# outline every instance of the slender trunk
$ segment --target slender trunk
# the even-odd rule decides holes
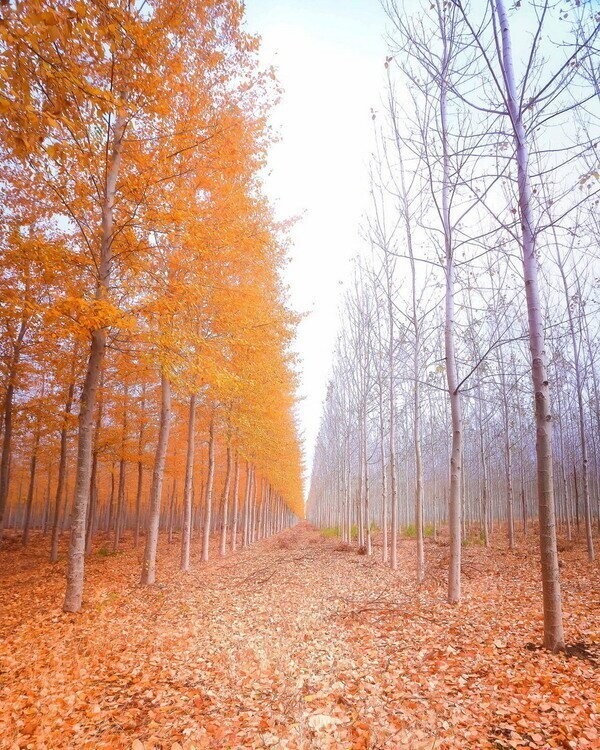
[[[168,543],[171,544],[173,540],[173,534],[174,520],[176,501],[176,494],[177,480],[175,477],[173,480],[172,490],[170,499],[168,521],[167,529],[168,539]]]
[[[556,392],[557,396],[558,410],[559,455],[560,461],[560,477],[562,489],[564,510],[567,533],[567,538],[569,542],[572,540],[571,519],[571,505],[566,470],[566,459],[564,447],[563,425],[562,422],[563,409],[561,401],[561,390],[558,384],[558,370],[555,362],[555,381],[557,384]]]
[[[64,611],[77,612],[81,608],[83,596],[85,555],[86,527],[92,465],[93,427],[93,417],[97,391],[106,343],[106,333],[104,329],[99,329],[92,332],[92,339],[86,374],[80,401],[80,408],[78,422],[78,446],[75,485],[75,494],[72,510],[68,555],[67,584],[63,606]]]
[[[171,410],[171,390],[169,381],[164,371],[161,371],[161,409],[158,435],[152,479],[148,527],[141,576],[141,585],[150,585],[155,583],[156,573],[156,562],[159,533],[162,489],[170,426]]]
[[[382,554],[382,561],[387,564],[389,555],[388,544],[388,504],[387,479],[386,454],[383,415],[383,398],[381,393],[380,398],[380,451],[381,473],[382,511],[382,533],[383,537]]]
[[[443,53],[442,72],[440,82],[440,109],[441,133],[443,157],[442,162],[443,176],[441,197],[445,255],[445,317],[444,336],[446,376],[450,405],[452,432],[450,466],[450,486],[448,506],[448,515],[450,535],[450,553],[448,583],[448,602],[452,604],[459,603],[461,596],[461,521],[462,419],[455,349],[454,256],[450,210],[450,163],[448,147],[447,99],[449,59],[448,42],[443,32]],[[445,22],[440,18],[441,28]]]
[[[364,481],[364,502],[365,524],[365,539],[366,553],[369,557],[372,553],[372,534],[370,512],[370,498],[369,475],[368,457],[367,448],[367,437],[366,408],[363,417],[363,459]]]
[[[190,398],[188,422],[186,468],[184,485],[183,508],[183,523],[181,557],[181,570],[187,572],[190,567],[190,555],[192,523],[192,494],[195,448],[195,425],[196,403],[196,394],[192,394]]]
[[[252,479],[251,468],[248,462],[246,462],[246,474],[245,495],[243,513],[243,534],[242,545],[244,548],[248,546],[249,540],[249,508],[251,484]]]
[[[482,401],[480,398],[478,411],[479,419],[480,447],[480,456],[482,472],[482,509],[483,517],[482,521],[485,547],[489,547],[489,528],[488,524],[489,510],[488,485],[487,459],[485,441],[484,416],[482,412]]]
[[[237,546],[238,523],[239,507],[239,460],[236,452],[234,475],[234,491],[233,500],[232,523],[232,539],[231,546],[232,552],[236,552]]]
[[[125,497],[126,463],[123,457],[119,462],[119,475],[117,495],[117,508],[115,516],[115,520],[112,551],[115,552],[118,550],[120,541],[122,517],[124,511]]]
[[[523,533],[526,534],[527,530],[526,501],[525,488],[524,469],[523,465],[522,456],[521,455],[520,478],[520,487],[521,499],[522,517]]]
[[[115,483],[115,463],[113,460],[111,463],[111,480],[110,482],[111,486],[109,498],[107,519],[105,532],[110,533],[113,527],[114,519],[114,505]]]
[[[415,390],[413,405],[414,411],[413,434],[415,466],[415,506],[417,557],[417,582],[421,583],[425,578],[424,528],[423,519],[423,472],[421,452],[419,391],[418,386]]]
[[[58,550],[60,530],[59,525],[62,504],[65,486],[68,440],[68,425],[67,421],[71,413],[74,393],[74,381],[72,377],[68,390],[65,406],[65,420],[61,429],[60,438],[60,449],[56,492],[51,537],[51,544],[50,561],[54,563],[58,560]]]
[[[379,352],[377,368],[377,375],[378,397],[380,454],[381,472],[381,511],[382,533],[383,542],[382,547],[382,562],[387,564],[389,555],[388,544],[388,504],[386,458],[385,430],[384,425],[384,395],[383,362],[383,350],[381,338],[381,323],[380,306],[376,305],[378,344]],[[342,482],[345,477],[345,472],[342,464],[341,474]]]
[[[574,464],[573,471],[573,485],[575,505],[575,515],[577,535],[579,538],[580,530],[580,524],[579,501],[579,483],[577,469]]]
[[[13,402],[16,385],[17,373],[23,340],[27,329],[28,322],[25,317],[21,322],[18,334],[13,346],[13,354],[8,374],[8,382],[3,405],[2,422],[3,431],[2,452],[0,460],[0,539],[3,533],[4,523],[4,515],[8,498],[10,467],[12,444],[12,428]]]
[[[137,475],[136,492],[135,509],[134,532],[133,544],[134,548],[138,546],[140,534],[141,505],[141,501],[143,486],[143,464],[140,459],[137,464]]]
[[[97,483],[98,461],[98,452],[96,446],[93,451],[92,462],[92,467],[90,481],[90,500],[86,534],[85,551],[89,555],[96,524],[96,518],[98,511],[98,487]],[[98,423],[97,421],[96,436],[98,433]]]
[[[414,261],[411,249],[411,261],[413,277],[413,314],[415,339],[413,356],[413,443],[415,467],[415,488],[414,492],[417,553],[417,561],[416,572],[417,582],[421,583],[425,577],[424,531],[423,526],[423,503],[424,497],[422,457],[421,446],[420,409],[419,366],[419,330],[417,320]]]
[[[215,467],[214,414],[211,419],[209,431],[208,456],[208,472],[206,488],[205,505],[205,511],[203,535],[202,558],[203,563],[209,561],[209,551],[210,537],[212,518],[212,501]]]
[[[531,189],[528,171],[528,144],[514,78],[512,50],[508,18],[503,0],[494,0],[501,32],[502,50],[502,64],[508,110],[512,124],[516,151],[523,262],[532,368],[532,378],[535,401],[537,477],[544,619],[544,647],[553,651],[564,649],[561,595],[556,537],[552,451],[552,418],[546,362],[543,318],[539,291],[538,264],[535,249],[534,222],[532,212]]]
[[[94,433],[92,455],[92,467],[90,481],[90,499],[86,533],[85,550],[86,555],[90,553],[94,533],[96,529],[96,520],[98,513],[98,499],[99,495],[97,479],[98,469],[99,440],[103,414],[103,399],[102,392],[104,377],[102,372],[100,383],[100,393],[98,399],[98,408]]]
[[[72,511],[68,558],[67,583],[63,608],[67,612],[78,612],[82,604],[84,580],[86,522],[90,491],[93,436],[92,426],[97,392],[107,339],[106,328],[91,330],[91,341],[85,377],[80,402],[78,433],[78,445],[74,499]],[[122,144],[126,126],[126,118],[119,112],[115,123],[111,156],[107,165],[102,215],[102,225],[96,293],[96,301],[101,302],[107,301],[109,293],[114,225],[114,210],[117,180],[120,167]]]
[[[567,313],[575,374],[575,380],[578,411],[578,423],[581,458],[581,466],[583,510],[588,558],[591,563],[595,558],[592,528],[591,504],[590,500],[589,481],[588,451],[583,398],[584,384],[575,327],[569,296],[568,286],[560,252],[557,244],[557,250],[559,261],[558,265],[562,280],[566,303]]]
[[[582,323],[586,333],[586,340],[592,380],[594,405],[593,412],[595,417],[596,427],[596,438],[600,437],[600,391],[596,369],[596,365],[589,328],[587,315],[584,308],[582,312]],[[594,447],[595,485],[596,493],[596,501],[597,527],[600,532],[600,491],[599,484],[600,480],[599,471],[598,453],[596,447],[596,441],[593,437]]]
[[[345,480],[346,515],[346,537],[345,539],[346,543],[351,544],[352,540],[352,507],[351,496],[352,492],[351,487],[349,448],[349,438],[346,436],[346,457]]]
[[[145,417],[145,408],[146,384],[144,383],[142,387],[141,417],[139,433],[138,448],[137,479],[135,510],[135,522],[133,546],[137,547],[140,535],[140,524],[141,502],[143,483],[143,462],[142,457],[144,449]]]
[[[122,429],[121,454],[119,464],[119,475],[117,499],[117,507],[115,529],[113,541],[113,552],[117,551],[119,547],[121,531],[121,526],[123,518],[125,499],[126,465],[125,456],[127,444],[127,437],[128,421],[127,417],[128,399],[128,389],[126,385],[124,396],[124,409]]]
[[[461,593],[461,494],[462,418],[456,366],[454,343],[454,304],[453,299],[454,271],[452,261],[446,269],[446,318],[445,335],[446,369],[450,402],[452,432],[450,470],[450,487],[448,505],[448,510],[450,534],[450,554],[448,588],[448,601],[453,604],[460,601]]]
[[[413,234],[412,219],[405,177],[403,155],[400,134],[394,112],[393,122],[399,169],[400,183],[400,197],[406,232],[406,244],[408,252],[411,272],[411,321],[414,339],[413,344],[412,374],[413,384],[413,444],[415,468],[415,486],[414,490],[416,542],[417,550],[416,572],[417,582],[421,583],[425,577],[425,565],[423,519],[424,487],[421,445],[419,360],[420,354],[420,330],[417,301],[417,279],[413,244],[412,239]]]
[[[429,417],[429,425],[431,437],[430,446],[430,454],[433,490],[433,538],[434,542],[437,542],[437,532],[438,528],[437,523],[437,475],[436,458],[437,454],[434,439],[434,416],[431,395],[431,389],[428,393]]]
[[[507,521],[508,543],[509,549],[514,549],[515,542],[514,529],[514,495],[512,479],[512,457],[511,434],[510,416],[506,381],[502,351],[500,351],[500,356],[499,361],[501,373],[501,383],[503,414],[503,422],[505,457],[505,476],[507,496]]]
[[[35,436],[30,465],[30,472],[26,508],[26,513],[22,538],[23,547],[27,545],[29,540],[31,515],[34,496],[38,452],[40,437],[40,430],[38,425]]]
[[[250,543],[252,544],[256,541],[257,523],[258,494],[259,490],[257,485],[255,472],[253,474],[253,483],[252,485],[250,522]]]
[[[365,548],[363,497],[363,489],[364,485],[363,480],[364,476],[363,459],[363,439],[362,435],[363,423],[361,415],[360,420],[358,454],[359,463],[358,472],[358,482],[356,503],[358,530],[358,545],[359,549]]]
[[[262,487],[262,491],[259,498],[257,498],[256,513],[256,541],[260,541],[262,538],[262,525],[264,513],[264,509],[266,500],[266,479],[263,478],[261,483]]]
[[[222,500],[221,534],[220,539],[220,555],[221,557],[225,556],[226,552],[228,517],[228,511],[230,487],[231,469],[231,449],[229,445],[227,447],[227,455],[226,474]]]
[[[49,462],[47,470],[47,482],[45,494],[44,508],[43,525],[43,534],[44,538],[47,535],[48,529],[50,510],[51,484],[52,467]]]

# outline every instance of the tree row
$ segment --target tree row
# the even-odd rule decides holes
[[[302,512],[300,453],[294,415],[296,379],[290,345],[296,320],[286,306],[280,275],[285,258],[285,227],[275,222],[260,181],[271,139],[266,116],[278,92],[271,72],[258,66],[258,41],[243,30],[243,7],[232,1],[54,2],[32,1],[2,4],[0,31],[0,146],[2,162],[0,260],[2,443],[0,466],[0,517],[5,525],[21,528],[24,542],[33,526],[51,529],[50,555],[56,559],[60,530],[70,528],[65,611],[77,611],[82,605],[85,556],[98,529],[110,532],[115,550],[128,530],[146,537],[141,582],[155,581],[159,530],[182,530],[182,568],[188,567],[191,534],[201,526],[205,560],[211,531],[218,527],[226,550],[226,535],[246,541],[277,529]]]

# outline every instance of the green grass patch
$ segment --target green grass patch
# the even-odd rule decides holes
[[[416,525],[410,524],[405,527],[402,533],[405,537],[412,539],[416,539],[417,534]],[[423,526],[423,534],[424,538],[434,538],[434,526],[431,522]]]
[[[485,537],[483,531],[478,532],[470,532],[461,542],[463,547],[476,546],[485,546]]]
[[[326,527],[321,530],[321,534],[326,538],[340,538],[342,535],[342,529],[337,526],[333,527]],[[351,540],[358,540],[358,525],[352,525],[351,530]],[[372,534],[378,531],[379,529],[375,522],[371,522],[370,529]]]

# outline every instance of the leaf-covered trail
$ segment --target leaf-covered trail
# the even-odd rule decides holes
[[[540,636],[536,557],[523,545],[510,555],[499,546],[490,553],[477,546],[465,548],[465,598],[458,608],[444,604],[444,570],[447,546],[427,544],[429,581],[416,592],[413,571],[413,542],[403,541],[400,546],[401,570],[394,574],[374,559],[359,556],[304,525],[204,567],[196,559],[192,575],[177,573],[177,547],[159,572],[160,585],[146,590],[137,586],[140,553],[132,550],[107,558],[95,554],[90,561],[85,611],[75,616],[60,613],[63,569],[46,564],[42,541],[25,554],[10,546],[1,552],[0,748],[45,748],[281,748],[594,748],[599,746],[598,666],[592,644],[582,658],[548,654],[531,648]],[[562,553],[569,642],[598,643],[598,569],[587,564],[579,545]],[[162,541],[161,558],[167,558],[167,543]]]

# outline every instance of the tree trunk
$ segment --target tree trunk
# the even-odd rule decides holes
[[[30,465],[30,471],[28,491],[26,507],[26,513],[22,538],[22,543],[24,547],[28,544],[30,531],[31,512],[34,497],[37,461],[40,436],[39,424],[35,436]]]
[[[203,534],[202,557],[203,562],[209,561],[209,551],[212,516],[212,502],[215,466],[214,414],[212,415],[209,430],[208,457],[208,472],[206,488],[204,524]]]
[[[107,519],[106,526],[106,531],[109,535],[112,530],[114,523],[114,506],[115,484],[115,461],[111,461],[111,486],[109,498]]]
[[[135,508],[135,522],[133,546],[136,548],[139,542],[140,530],[140,524],[141,502],[143,483],[143,463],[142,456],[144,448],[145,418],[145,409],[146,385],[145,382],[142,386],[141,418],[139,431],[138,448],[137,481]]]
[[[126,463],[123,457],[119,462],[119,475],[117,495],[117,506],[114,530],[112,550],[116,552],[119,547],[121,530],[122,516],[124,511],[125,495],[125,471]]]
[[[505,372],[502,351],[500,351],[499,360],[501,375],[501,384],[503,411],[503,421],[505,449],[505,477],[507,496],[507,525],[508,545],[510,550],[514,549],[515,542],[514,529],[514,495],[512,477],[512,457],[511,434],[510,416]]]
[[[529,339],[532,362],[532,378],[535,402],[537,477],[544,618],[544,646],[553,651],[564,649],[561,596],[556,538],[552,451],[552,419],[546,363],[544,328],[538,280],[538,263],[535,250],[534,223],[532,211],[530,178],[528,172],[528,144],[514,78],[512,49],[508,19],[503,0],[495,0],[502,41],[501,54],[507,105],[512,124],[516,151],[519,201],[522,236],[523,267],[528,317]]]
[[[445,320],[444,331],[445,365],[450,405],[452,432],[450,466],[450,487],[448,505],[448,515],[450,535],[450,554],[448,584],[448,602],[452,604],[459,603],[461,596],[461,503],[462,441],[462,419],[454,339],[455,330],[454,279],[455,274],[450,207],[450,163],[448,151],[447,96],[447,80],[449,64],[448,40],[443,32],[443,43],[444,47],[440,85],[440,112],[443,158],[442,162],[443,176],[441,201],[445,256]],[[442,30],[444,21],[440,19]]]
[[[408,190],[406,184],[401,139],[394,112],[393,121],[394,133],[398,158],[400,182],[400,198],[406,233],[406,245],[408,252],[411,274],[411,322],[414,336],[413,347],[412,373],[413,379],[413,444],[415,468],[415,487],[414,492],[416,544],[417,548],[416,575],[418,584],[422,582],[425,576],[424,534],[423,527],[423,504],[424,500],[423,475],[421,444],[421,430],[419,361],[420,353],[420,330],[417,301],[417,278],[414,251],[412,238],[413,232]]]
[[[379,440],[381,471],[381,517],[383,542],[382,547],[382,561],[384,564],[388,562],[389,553],[388,536],[388,504],[386,458],[385,430],[384,425],[384,397],[383,366],[383,349],[381,339],[381,325],[380,306],[376,304],[377,330],[377,337],[379,350],[377,370],[379,432]],[[342,464],[341,471],[342,486],[340,494],[343,496],[344,491],[343,482],[345,479],[345,468]],[[342,520],[342,528],[345,526]]]
[[[483,516],[482,521],[484,540],[484,544],[486,548],[489,546],[489,523],[488,525],[489,513],[488,480],[487,459],[485,441],[485,434],[484,421],[486,421],[487,415],[483,415],[482,399],[479,399],[478,414],[479,420],[480,446],[480,457],[482,473],[482,512]]]
[[[558,423],[559,445],[560,471],[560,481],[562,489],[563,503],[568,541],[572,542],[571,517],[571,503],[568,483],[566,469],[566,459],[564,447],[563,426],[562,420],[563,410],[561,400],[561,390],[558,384],[558,369],[555,362],[555,380],[557,384],[556,392],[558,407]]]
[[[363,415],[363,446],[362,444],[363,456],[364,484],[364,503],[365,525],[365,539],[366,555],[372,556],[372,535],[370,511],[370,493],[367,439],[366,408]]]
[[[411,250],[411,258],[413,278],[413,309],[415,336],[413,367],[414,390],[413,399],[413,434],[415,469],[415,507],[417,554],[417,583],[423,582],[425,575],[424,537],[423,522],[423,471],[421,449],[420,410],[419,365],[419,331],[416,316],[415,278],[414,261]]]
[[[587,439],[585,421],[585,413],[583,401],[584,381],[577,342],[574,320],[570,303],[568,285],[559,249],[557,243],[558,263],[564,290],[575,374],[576,393],[578,409],[578,423],[581,458],[581,464],[583,511],[586,536],[586,541],[588,560],[593,563],[595,555],[592,528],[591,505],[590,499],[588,455]]]
[[[237,546],[238,520],[239,510],[239,460],[236,452],[234,475],[234,493],[233,500],[232,523],[232,539],[231,546],[232,552],[236,552]]]
[[[97,391],[106,343],[106,333],[102,328],[92,332],[92,340],[85,379],[80,401],[77,460],[75,486],[75,494],[72,511],[68,557],[67,582],[63,610],[67,612],[77,612],[81,608],[83,595],[86,524],[91,480],[93,434],[92,423]]]
[[[117,551],[119,547],[121,532],[121,526],[123,519],[125,500],[126,462],[125,457],[126,453],[128,422],[127,416],[128,398],[128,389],[126,385],[124,396],[124,410],[122,428],[121,455],[119,463],[119,475],[117,499],[117,507],[115,529],[113,541],[113,552]]]
[[[171,388],[164,369],[161,373],[161,408],[159,428],[151,486],[149,519],[141,577],[141,585],[150,585],[155,583],[156,571],[156,562],[159,533],[162,489],[170,426],[171,410]]]
[[[243,512],[243,534],[242,545],[244,548],[248,546],[249,540],[249,509],[252,474],[250,465],[246,461],[246,475],[245,496]]]
[[[15,341],[13,345],[13,354],[8,373],[8,382],[3,406],[2,421],[3,433],[2,452],[0,460],[0,539],[3,533],[4,523],[4,515],[8,496],[11,452],[12,446],[12,424],[14,392],[16,387],[16,379],[22,344],[27,328],[27,319],[23,318]]]
[[[168,522],[167,530],[168,538],[168,543],[171,544],[173,540],[173,535],[174,521],[176,501],[176,494],[177,480],[175,476],[173,481],[169,507]]]
[[[52,467],[50,462],[47,469],[47,482],[45,494],[44,508],[43,523],[43,534],[44,538],[47,535],[49,522],[50,510],[51,484],[52,472]]]
[[[181,557],[181,570],[185,572],[189,571],[190,565],[191,532],[192,522],[192,493],[195,451],[195,426],[196,404],[196,394],[192,394],[190,398],[189,408],[188,425],[186,466],[184,486],[183,505],[183,523]]]
[[[60,448],[58,472],[52,528],[51,539],[51,544],[50,561],[54,563],[58,560],[58,549],[60,529],[59,525],[62,500],[64,495],[66,470],[68,439],[68,426],[65,420],[61,429],[60,438]],[[65,407],[65,412],[67,419],[71,412],[74,393],[74,380],[72,379],[69,385]]]
[[[89,511],[87,521],[87,526],[85,548],[85,553],[89,555],[93,537],[96,526],[96,520],[98,513],[98,495],[99,495],[97,482],[98,462],[98,452],[96,447],[94,447],[92,458],[92,467],[90,481],[90,496]],[[98,426],[98,421],[96,427],[96,433],[95,444],[97,447]]]
[[[63,611],[76,612],[81,608],[83,595],[86,522],[89,498],[93,440],[92,425],[100,374],[106,346],[107,334],[104,328],[92,330],[90,347],[85,377],[80,402],[78,433],[78,447],[74,498],[72,511],[68,558],[67,583]],[[119,112],[115,123],[111,156],[107,164],[102,214],[101,242],[99,258],[96,297],[97,302],[106,302],[109,293],[114,225],[114,210],[117,180],[120,166],[122,145],[126,127],[126,118]]]
[[[221,530],[220,545],[220,555],[221,557],[225,556],[226,552],[228,517],[229,494],[230,490],[231,464],[231,449],[229,445],[227,447],[227,459],[225,483],[223,492],[222,505]]]
[[[100,393],[98,399],[98,408],[94,433],[92,455],[92,467],[90,481],[90,499],[86,534],[85,551],[86,555],[89,555],[95,530],[97,525],[96,521],[98,513],[98,499],[99,495],[97,479],[98,469],[99,440],[103,414],[103,398],[102,391],[104,378],[104,374],[102,371],[100,383]]]

